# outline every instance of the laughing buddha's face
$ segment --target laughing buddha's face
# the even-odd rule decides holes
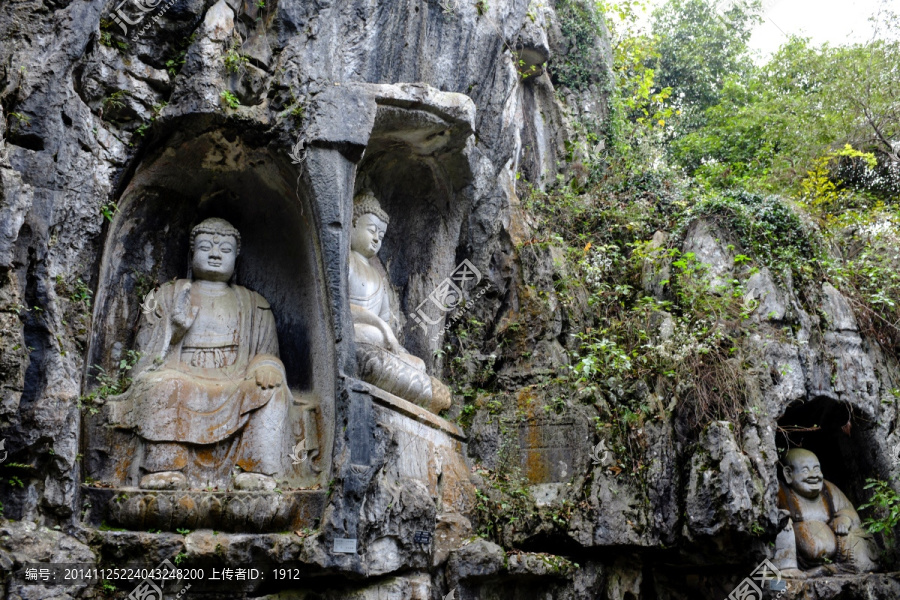
[[[785,480],[794,491],[805,498],[814,499],[822,492],[824,481],[819,460],[813,453],[805,450],[791,450],[786,458],[786,465],[784,470]]]
[[[227,282],[233,274],[235,265],[237,241],[233,236],[201,233],[195,237],[192,265],[193,275],[196,279]]]

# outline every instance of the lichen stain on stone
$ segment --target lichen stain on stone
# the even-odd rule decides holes
[[[542,439],[542,428],[540,422],[536,417],[535,410],[540,404],[532,386],[528,386],[517,391],[516,400],[518,411],[525,416],[516,422],[516,432],[515,436],[522,447],[520,451],[524,456],[525,477],[531,482],[538,483],[550,481],[550,468],[542,458],[541,453],[533,450],[541,447]]]
[[[217,131],[207,138],[211,142],[203,158],[202,165],[203,168],[214,171],[224,171],[241,170],[244,158],[242,145],[236,137],[233,141],[228,141],[221,132]]]

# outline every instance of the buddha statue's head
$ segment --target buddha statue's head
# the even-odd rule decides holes
[[[228,222],[223,219],[211,218],[203,221],[193,228],[191,235],[192,267],[192,274],[195,279],[226,282],[230,280],[235,268],[235,262],[240,250],[241,239],[238,231]]]
[[[809,499],[816,499],[823,489],[824,481],[819,460],[813,452],[799,448],[795,448],[788,451],[784,459],[785,464],[783,472],[786,483],[798,494]]]
[[[354,199],[351,238],[351,250],[360,254],[367,258],[375,256],[380,249],[387,226],[389,222],[389,217],[381,207],[377,199],[371,191],[366,190],[359,193]]]

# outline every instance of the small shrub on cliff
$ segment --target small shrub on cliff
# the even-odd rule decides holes
[[[125,104],[123,100],[126,96],[131,94],[125,90],[119,90],[102,99],[102,106],[105,112],[109,112],[113,110],[124,108]]]
[[[193,34],[186,38],[181,38],[177,40],[170,56],[165,62],[166,69],[170,77],[174,79],[179,73],[186,61],[187,51],[194,42],[197,34]]]
[[[593,7],[581,0],[561,0],[556,7],[560,30],[566,42],[567,48],[565,54],[559,57],[558,62],[551,63],[550,70],[554,83],[575,90],[583,90],[594,84],[606,84],[604,71],[597,66],[602,64],[597,47],[597,40],[605,35],[602,15]]]
[[[870,501],[860,506],[860,510],[869,509],[875,509],[879,515],[868,517],[862,522],[869,532],[883,534],[887,550],[893,549],[895,544],[894,530],[900,522],[900,496],[893,488],[890,482],[876,479],[867,478],[864,489],[873,491]]]
[[[229,108],[233,110],[237,109],[240,105],[240,101],[238,97],[228,90],[223,90],[220,95],[223,101]]]
[[[93,365],[94,369],[97,373],[95,377],[99,387],[86,396],[81,396],[78,400],[79,409],[86,407],[93,415],[99,410],[96,406],[109,398],[123,393],[129,388],[132,382],[130,373],[141,357],[141,353],[130,349],[124,358],[120,360],[116,367],[115,371],[109,372],[99,365]]]
[[[101,30],[98,37],[100,44],[105,46],[125,53],[129,48],[129,44],[118,39],[118,32],[114,38],[113,33],[108,30],[114,26],[113,22],[103,19],[100,23]]]
[[[249,64],[249,58],[245,55],[239,53],[237,47],[232,46],[228,51],[223,58],[223,60],[225,67],[227,73],[238,73],[244,69],[247,64]]]
[[[815,274],[813,261],[821,254],[821,242],[814,246],[816,234],[805,226],[796,212],[782,199],[776,196],[764,196],[738,189],[708,195],[686,212],[682,222],[682,230],[697,217],[705,217],[719,223],[723,229],[734,231],[744,246],[751,252],[756,260],[770,268],[778,275],[785,269],[789,269],[794,277],[807,280]]]
[[[92,292],[86,283],[79,277],[72,282],[67,282],[63,275],[58,275],[55,279],[57,293],[67,297],[70,303],[80,305],[86,311],[90,310],[92,302]]]
[[[487,488],[476,489],[476,501],[477,529],[478,535],[504,546],[504,539],[522,526],[522,521],[532,514],[532,499],[528,488],[529,482],[522,476],[519,468],[511,465],[508,460],[498,458],[498,462],[503,462],[503,469],[491,470],[477,465],[475,472],[487,484]]]
[[[498,358],[493,354],[486,355],[480,351],[484,336],[486,324],[473,317],[459,321],[460,326],[453,330],[454,340],[447,340],[445,345],[446,353],[440,353],[449,369],[449,383],[454,393],[461,395],[468,401],[473,401],[487,389],[494,373],[495,362]]]

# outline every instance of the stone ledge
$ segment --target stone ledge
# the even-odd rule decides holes
[[[805,580],[785,579],[786,591],[779,596],[779,592],[766,590],[764,596],[765,600],[773,600],[777,597],[781,600],[793,598],[802,598],[806,600],[866,600],[870,598],[886,599],[891,598],[900,598],[900,573],[876,573],[853,575],[845,575],[814,578]]]
[[[96,527],[102,523],[131,530],[157,529],[164,531],[174,531],[178,529],[211,529],[223,531],[260,533],[292,531],[308,527],[315,527],[324,510],[327,493],[322,490],[307,490],[276,492],[257,492],[155,491],[134,488],[99,488],[83,485],[82,489],[91,506],[89,522]]]
[[[352,389],[370,394],[378,404],[445,433],[459,441],[466,442],[467,438],[463,432],[458,426],[435,414],[406,400],[400,398],[362,381],[355,381]]]

